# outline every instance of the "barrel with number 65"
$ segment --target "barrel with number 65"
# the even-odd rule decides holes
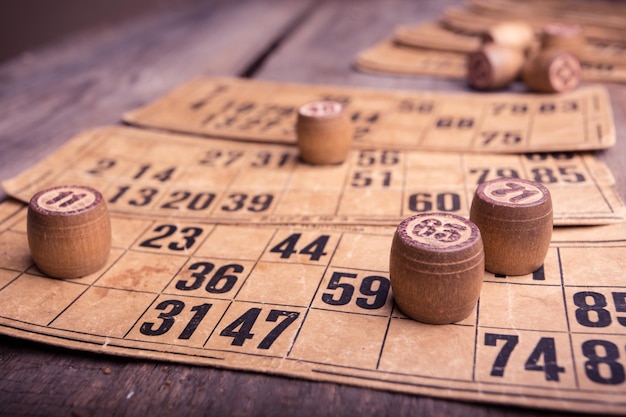
[[[456,322],[464,319],[474,311],[482,286],[484,275],[484,256],[483,245],[479,229],[470,220],[448,213],[433,212],[419,214],[409,217],[400,223],[393,237],[390,255],[390,278],[394,299],[401,312],[418,321],[430,324],[444,324]]]
[[[35,194],[30,201],[27,218],[27,235],[32,257],[40,271],[52,277],[61,278],[78,278],[96,272],[107,263],[111,246],[111,225],[106,204],[101,193],[91,187],[76,185],[59,186],[43,190]]]

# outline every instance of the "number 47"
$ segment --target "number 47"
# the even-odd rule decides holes
[[[525,362],[524,369],[530,371],[543,371],[547,381],[559,381],[559,373],[566,372],[563,367],[558,366],[557,361],[555,343],[554,338],[548,337],[542,337],[537,344]],[[485,346],[497,346],[498,340],[505,340],[494,362],[490,374],[492,376],[499,377],[503,377],[506,366],[513,351],[518,344],[519,338],[517,335],[510,335],[487,333],[486,332],[484,342]],[[538,364],[543,356],[543,365]]]
[[[233,338],[231,345],[236,346],[243,346],[246,340],[254,338],[254,333],[252,333],[252,329],[261,312],[261,308],[251,308],[226,327],[220,332],[220,336],[230,337]],[[257,347],[259,349],[269,349],[276,339],[282,334],[285,329],[299,317],[299,312],[276,310],[272,309],[267,316],[266,321],[271,322],[279,322],[261,341]],[[279,321],[282,316],[283,318]]]

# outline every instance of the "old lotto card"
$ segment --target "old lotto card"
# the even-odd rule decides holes
[[[1,185],[17,200],[0,203],[0,334],[89,351],[285,375],[439,397],[576,411],[626,413],[624,390],[626,382],[626,285],[621,278],[626,237],[624,205],[614,190],[612,174],[592,153],[575,151],[609,148],[616,140],[607,90],[594,86],[558,96],[409,93],[293,85],[244,80],[206,78],[188,84],[155,103],[125,116],[136,127],[108,127],[81,133],[43,161]],[[545,184],[552,196],[555,225],[588,225],[583,228],[556,228],[543,266],[532,273],[514,277],[485,273],[479,301],[469,317],[452,325],[432,326],[409,319],[395,306],[389,275],[389,252],[395,225],[410,215],[435,211],[467,216],[476,186],[498,177],[526,178]],[[86,185],[101,191],[111,216],[112,248],[105,267],[78,279],[51,279],[35,266],[28,246],[25,205],[38,190],[61,184]],[[295,145],[294,122],[299,105],[323,98],[346,103],[356,128],[354,147],[345,163],[319,166],[303,163]]]
[[[0,205],[0,213],[7,218],[0,222],[0,332],[12,336],[89,351],[279,374],[440,397],[587,412],[626,412],[623,394],[626,381],[626,286],[622,278],[626,233],[624,225],[556,229],[544,266],[532,274],[515,277],[485,274],[480,300],[468,319],[452,325],[428,325],[406,318],[394,304],[388,273],[392,228],[380,228],[358,232],[290,227],[272,227],[221,225],[186,220],[112,216],[113,246],[108,264],[102,270],[82,278],[61,281],[44,276],[33,265],[27,245],[25,211]]]
[[[390,41],[383,41],[361,52],[356,59],[356,65],[359,70],[366,72],[386,74],[425,75],[459,79],[467,79],[467,52],[461,52],[447,49],[441,50],[411,46],[408,42],[419,42],[428,45],[435,45],[443,40],[439,38],[416,38],[422,34],[416,30],[412,31],[407,28],[400,28],[396,35],[402,40]],[[618,64],[582,62],[582,79],[587,82],[626,82],[626,63]],[[460,44],[456,44],[457,49]]]
[[[478,184],[496,177],[519,177],[544,183],[553,195],[555,225],[600,224],[623,221],[624,206],[612,187],[613,179],[608,169],[591,154],[569,153],[510,155],[489,155],[404,151],[388,148],[354,150],[344,164],[321,166],[309,165],[299,161],[297,147],[284,145],[256,144],[153,132],[124,127],[111,127],[84,133],[76,137],[44,161],[3,185],[9,194],[25,202],[39,189],[65,184],[88,185],[102,191],[110,211],[121,214],[245,224],[346,224],[395,225],[412,214],[431,211],[439,211],[468,216],[472,197]]]
[[[254,141],[268,141],[284,143],[295,143],[294,125],[298,108],[308,102],[322,100],[333,100],[345,103],[355,126],[355,146],[362,149],[376,147],[415,150],[503,153],[540,152],[606,149],[615,143],[615,134],[609,97],[604,87],[592,86],[561,95],[504,94],[492,95],[452,94],[398,91],[372,90],[357,88],[313,86],[224,78],[203,78],[187,84],[154,103],[125,116],[126,121],[137,125],[183,132]]]

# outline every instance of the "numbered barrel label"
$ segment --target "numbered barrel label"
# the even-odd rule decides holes
[[[580,65],[575,57],[569,54],[562,54],[555,58],[549,69],[552,82],[556,91],[565,91],[573,89],[580,83],[581,75]]]
[[[407,236],[411,240],[417,244],[429,247],[442,248],[456,247],[473,243],[479,236],[477,228],[464,218],[446,213],[427,213],[414,216],[404,221],[400,226],[401,235]]]
[[[341,113],[343,108],[340,102],[332,101],[317,101],[315,102],[309,103],[302,106],[299,111],[303,115],[309,117],[326,117],[333,116],[337,115]]]
[[[545,187],[538,183],[517,178],[502,178],[482,184],[479,188],[479,193],[483,193],[487,200],[491,200],[494,204],[501,204],[521,206],[528,205],[534,205],[543,201],[549,197],[549,191]]]
[[[73,186],[61,186],[48,189],[41,192],[35,196],[34,201],[39,208],[46,211],[67,214],[76,213],[88,210],[95,206],[102,198],[99,192],[89,187],[71,185]]]

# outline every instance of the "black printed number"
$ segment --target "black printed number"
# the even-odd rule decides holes
[[[270,252],[280,254],[280,258],[285,259],[289,258],[294,254],[308,255],[311,261],[318,261],[323,256],[328,255],[325,251],[326,246],[330,237],[329,235],[321,235],[311,242],[307,244],[302,248],[298,250],[298,243],[302,236],[301,233],[294,233],[289,236],[270,249]]]
[[[506,366],[513,350],[518,343],[519,339],[517,335],[507,335],[487,333],[486,332],[484,342],[486,346],[497,346],[498,340],[505,340],[492,366],[490,374],[492,376],[502,377]]]
[[[557,365],[556,351],[554,338],[542,337],[530,355],[525,363],[525,370],[544,372],[545,378],[548,381],[559,381],[559,373],[565,372],[564,368]],[[539,364],[543,361],[543,365]]]
[[[192,211],[200,211],[209,208],[216,196],[214,193],[202,192],[196,194],[186,191],[175,191],[170,194],[170,198],[161,205],[161,208],[166,209],[180,210],[183,206]]]
[[[165,300],[158,304],[154,309],[162,311],[157,318],[162,321],[157,327],[155,322],[144,322],[139,329],[141,333],[148,336],[159,336],[168,332],[174,324],[177,316],[184,310],[185,306],[184,302],[177,300]],[[178,337],[178,339],[186,340],[190,338],[208,312],[212,305],[206,303],[197,306],[193,306],[190,310],[195,313],[185,327]]]
[[[222,266],[211,276],[206,285],[205,290],[210,293],[219,294],[225,293],[232,290],[238,279],[237,274],[244,272],[244,267],[239,264],[228,264]],[[196,262],[189,266],[189,271],[193,271],[191,277],[195,280],[191,281],[183,279],[179,280],[175,286],[178,290],[188,291],[195,290],[201,287],[215,267],[211,262],[200,261]]]
[[[519,131],[486,131],[481,133],[483,137],[483,145],[497,144],[508,145],[514,145],[518,144],[522,142],[522,133]]]
[[[437,211],[448,212],[452,212],[459,211],[461,207],[461,200],[459,194],[451,192],[444,192],[435,194],[427,193],[417,193],[410,195],[408,205],[410,211],[419,213],[431,211],[436,208]]]
[[[400,161],[400,154],[398,151],[386,150],[381,151],[373,150],[360,150],[358,158],[357,165],[361,167],[388,166],[398,165]]]
[[[252,331],[255,324],[261,312],[261,308],[251,308],[227,326],[220,332],[220,336],[229,337],[233,339],[230,345],[237,346],[243,346],[247,339],[252,339],[255,335]],[[275,341],[284,331],[292,323],[299,317],[299,313],[291,311],[277,310],[272,309],[269,313],[266,319],[267,322],[279,322],[261,341],[257,346],[258,349],[269,349]]]
[[[100,175],[105,171],[115,167],[116,163],[115,159],[111,159],[105,158],[106,159],[101,159],[96,162],[97,166],[96,167],[92,169],[87,171],[87,173],[94,175]]]
[[[508,178],[521,178],[517,170],[510,168],[498,168],[494,169],[490,168],[474,168],[470,170],[470,174],[479,174],[477,181],[477,185],[486,182],[493,170],[496,177],[499,178],[507,177]]]
[[[363,278],[359,287],[359,292],[362,296],[356,297],[355,303],[358,307],[369,310],[378,309],[385,305],[390,289],[390,282],[388,278],[380,276],[367,276]],[[326,289],[334,292],[326,292],[322,294],[322,301],[327,304],[335,306],[339,306],[349,304],[353,297],[356,287],[346,280],[354,280],[358,278],[357,274],[352,273],[335,271],[332,275]]]
[[[578,307],[575,312],[575,316],[578,323],[583,326],[598,328],[607,327],[612,324],[611,312],[607,309],[608,303],[604,294],[591,291],[582,291],[574,294],[573,297],[574,304]],[[612,292],[612,299],[616,313],[626,313],[626,292]],[[618,323],[623,326],[626,326],[626,316],[616,317]]]
[[[555,170],[551,168],[541,167],[530,169],[534,181],[546,184],[550,184],[559,182],[574,183],[578,183],[587,181],[585,175],[577,171],[576,170],[577,166],[562,166]]]
[[[465,118],[443,117],[439,117],[436,122],[436,127],[442,129],[456,128],[459,129],[471,129],[474,125],[474,119],[470,117],[471,118]]]
[[[160,171],[154,172],[153,168],[150,164],[146,164],[141,166],[137,172],[132,178],[135,179],[139,179],[146,178],[156,180],[161,182],[165,182],[171,179],[172,176],[175,171],[175,167],[171,167]]]
[[[245,193],[234,193],[227,196],[228,202],[222,205],[221,210],[229,212],[235,212],[244,209],[251,212],[261,212],[265,211],[270,207],[274,197],[272,194],[260,194],[251,196]]]
[[[130,189],[134,196],[128,200],[127,199],[127,204],[131,206],[138,207],[143,207],[149,205],[157,194],[159,189],[148,187],[137,189],[131,188],[131,186],[119,186],[116,194],[111,197],[108,201],[109,203],[114,204],[116,203],[129,192]]]
[[[388,187],[391,185],[392,177],[392,171],[384,171],[382,172],[365,170],[367,171],[355,171],[352,177],[351,186],[355,188],[362,188],[380,184],[381,187]]]
[[[590,380],[597,383],[607,385],[617,385],[623,383],[626,378],[624,367],[621,363],[617,362],[620,356],[618,347],[614,344],[608,341],[600,340],[589,340],[582,343],[582,351],[587,360],[584,364],[585,373]]]
[[[197,238],[203,233],[203,229],[198,227],[185,227],[180,230],[180,233],[182,240],[176,241],[177,240],[171,241],[167,244],[167,249],[174,251],[182,251],[190,249],[195,243]],[[146,248],[158,249],[162,248],[165,243],[161,243],[161,241],[174,235],[178,231],[178,227],[175,225],[163,224],[164,225],[159,225],[153,229],[154,232],[161,233],[157,235],[141,242],[139,246]]]
[[[528,357],[524,365],[524,369],[528,371],[538,371],[543,372],[547,381],[559,381],[559,373],[566,372],[563,367],[558,366],[554,338],[546,337],[542,337]],[[505,369],[513,351],[518,344],[520,338],[516,335],[485,333],[484,345],[489,346],[497,346],[500,339],[504,341],[500,350],[494,361],[490,374],[492,376],[503,377]]]

